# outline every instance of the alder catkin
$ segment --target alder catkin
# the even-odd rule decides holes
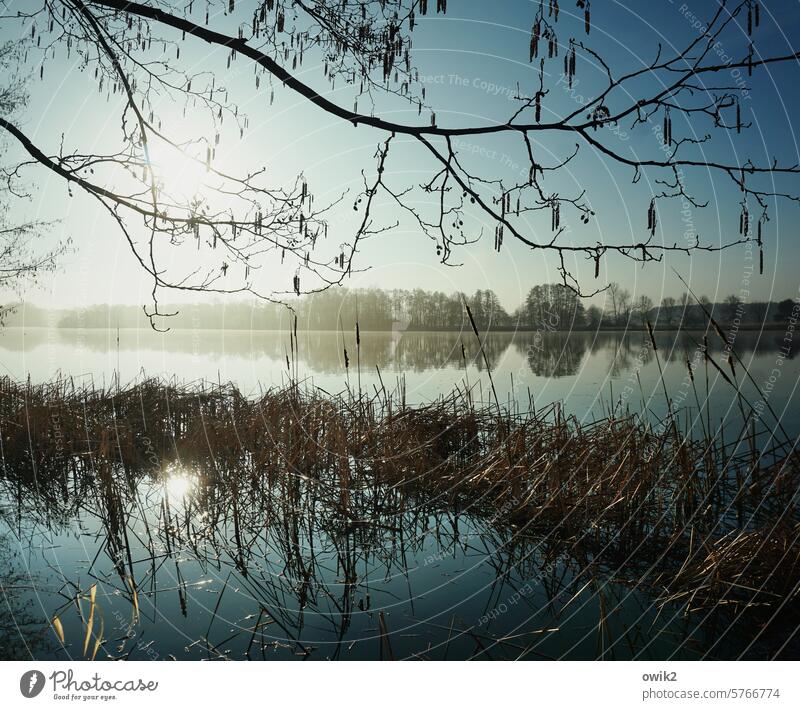
[[[648,211],[648,228],[652,237],[655,233],[657,224],[657,218],[655,206],[655,198],[652,198],[650,204]]]

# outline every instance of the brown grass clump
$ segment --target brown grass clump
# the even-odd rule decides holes
[[[576,559],[582,568],[606,566],[620,582],[651,585],[667,600],[699,606],[727,603],[777,606],[796,603],[800,569],[797,499],[800,475],[796,452],[792,448],[759,453],[681,434],[674,420],[655,427],[633,415],[613,416],[586,425],[563,414],[558,406],[517,415],[495,406],[476,406],[470,394],[459,391],[423,406],[406,406],[401,392],[339,397],[294,384],[248,399],[231,385],[185,387],[152,379],[130,387],[105,390],[78,387],[65,379],[42,385],[22,384],[0,379],[0,426],[4,475],[22,507],[30,499],[30,514],[63,520],[89,501],[100,510],[107,529],[110,550],[123,578],[133,578],[127,520],[138,483],[158,480],[174,462],[191,469],[201,480],[201,493],[192,504],[205,512],[203,530],[165,509],[163,530],[167,550],[174,535],[190,542],[215,535],[217,527],[232,523],[238,567],[247,568],[248,544],[266,524],[282,527],[287,565],[302,580],[311,575],[301,552],[304,526],[325,531],[334,539],[353,534],[380,546],[387,528],[400,531],[408,521],[452,510],[490,524],[493,529],[512,531],[515,538],[543,536],[553,548],[549,554]],[[355,571],[344,562],[343,578],[355,579]]]
[[[800,594],[800,524],[791,524],[780,521],[772,528],[763,528],[749,532],[732,531],[709,546],[704,546],[669,582],[670,595],[665,601],[686,601],[690,609],[711,608],[728,604],[741,609],[757,606],[772,607],[795,604]]]

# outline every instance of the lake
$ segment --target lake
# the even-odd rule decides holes
[[[575,541],[553,540],[546,531],[496,525],[484,514],[423,496],[396,503],[394,488],[369,490],[371,518],[340,521],[306,481],[293,507],[262,492],[239,503],[251,525],[246,541],[230,513],[231,489],[207,485],[198,465],[178,458],[154,472],[111,471],[120,494],[98,495],[94,478],[66,472],[63,486],[38,485],[45,466],[35,453],[14,452],[19,471],[3,470],[0,573],[4,606],[0,600],[0,655],[7,658],[91,658],[95,641],[85,642],[89,614],[103,642],[97,658],[166,659],[365,659],[388,658],[663,659],[799,657],[797,640],[720,605],[688,614],[683,603],[659,600],[650,586],[629,581],[646,579],[659,552],[652,531],[630,550],[586,527]],[[397,389],[411,405],[431,402],[457,388],[472,391],[476,400],[493,403],[492,380],[500,404],[519,411],[559,403],[558,412],[586,423],[629,410],[658,425],[670,406],[689,429],[735,439],[746,406],[760,412],[754,438],[765,451],[781,426],[780,438],[800,434],[800,415],[796,391],[800,367],[782,332],[738,333],[734,346],[742,362],[729,369],[719,338],[708,335],[711,364],[702,354],[703,333],[657,333],[655,353],[646,333],[499,333],[486,336],[482,353],[472,333],[362,333],[359,348],[354,333],[300,332],[295,355],[288,333],[29,330],[0,330],[0,361],[3,373],[18,381],[47,382],[59,375],[110,388],[118,371],[123,386],[152,376],[190,382],[231,382],[251,397],[297,376],[308,387],[331,393]],[[63,629],[63,645],[49,623],[56,614]],[[719,524],[730,518],[730,502],[721,501]],[[115,541],[124,538],[125,559]],[[88,591],[96,584],[93,606]]]
[[[298,332],[299,354],[292,356],[289,333],[269,332],[182,330],[160,333],[149,330],[1,329],[0,333],[0,372],[16,380],[48,381],[58,374],[102,386],[112,383],[118,371],[123,385],[147,377],[176,378],[181,382],[232,382],[247,396],[287,382],[296,362],[298,377],[333,394],[359,385],[368,393],[381,386],[394,387],[402,378],[409,403],[424,403],[465,384],[476,389],[476,396],[488,401],[490,391],[486,368],[474,335],[470,332],[424,333],[399,331],[361,334],[360,358],[354,332]],[[677,409],[696,410],[697,400],[690,390],[686,360],[694,363],[701,404],[706,401],[706,382],[713,417],[733,416],[737,407],[732,388],[713,366],[707,367],[702,356],[703,331],[656,333],[657,360],[646,331],[612,332],[605,331],[565,333],[545,332],[494,333],[484,337],[485,348],[499,400],[527,408],[531,399],[537,407],[560,401],[567,412],[581,418],[603,416],[610,404],[665,414],[664,386],[658,369],[661,364],[665,386]],[[800,433],[800,414],[796,392],[800,365],[795,347],[784,351],[784,331],[743,332],[735,336],[734,349],[761,390],[772,386],[766,397],[755,391],[740,370],[737,374],[745,393],[755,402],[764,399],[792,433]],[[712,332],[708,337],[708,349],[727,376],[731,376],[720,339]],[[348,353],[349,367],[345,369],[344,350]]]

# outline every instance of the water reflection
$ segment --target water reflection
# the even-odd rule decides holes
[[[381,459],[342,454],[319,443],[330,436],[342,445],[372,446],[371,432],[325,423],[328,409],[312,410],[291,428],[292,406],[269,397],[257,408],[222,388],[205,388],[202,412],[159,384],[144,383],[138,397],[94,400],[97,412],[88,413],[81,398],[36,408],[27,395],[2,396],[3,469],[0,478],[0,539],[8,543],[13,565],[0,566],[0,579],[13,615],[33,621],[25,635],[51,642],[33,654],[38,658],[83,658],[87,600],[96,581],[96,605],[106,627],[100,658],[652,658],[712,658],[800,656],[800,648],[783,633],[800,623],[800,610],[788,605],[774,618],[740,613],[738,605],[714,603],[690,615],[683,600],[658,597],[695,546],[692,535],[755,534],[765,526],[783,531],[762,541],[769,547],[798,538],[790,527],[799,471],[789,466],[776,487],[743,468],[709,479],[692,470],[685,487],[664,485],[656,498],[669,514],[624,502],[647,489],[637,485],[595,491],[595,471],[584,470],[580,496],[563,480],[541,478],[547,494],[529,517],[514,519],[504,501],[517,500],[522,490],[471,492],[447,486],[444,472],[469,460],[471,448],[486,442],[468,417],[458,419],[467,433],[459,444],[449,418],[427,420],[432,409],[395,418],[386,446],[403,449]],[[703,333],[657,333],[657,357],[643,332],[488,334],[482,343],[501,399],[515,388],[518,401],[559,402],[559,432],[571,416],[589,422],[600,401],[648,412],[658,422],[665,412],[662,381],[681,415],[696,405],[701,431],[725,416],[733,432],[742,430],[737,395],[703,357]],[[288,376],[286,362],[292,352],[287,334],[206,331],[159,334],[143,331],[115,331],[11,331],[0,332],[7,368],[19,367],[18,380],[51,381],[54,370],[68,366],[110,384],[118,367],[130,381],[142,371],[213,382],[256,380],[247,391]],[[334,391],[347,379],[382,400],[394,377],[408,376],[421,400],[432,401],[456,385],[477,388],[487,381],[483,360],[472,333],[363,333],[359,349],[352,334],[299,333],[299,373]],[[756,382],[766,382],[782,346],[782,334],[741,332],[735,346]],[[375,464],[391,469],[402,452],[420,457],[406,464],[414,475],[433,472],[428,490],[372,476]],[[774,390],[769,400],[790,437],[800,432],[794,392],[788,387]],[[554,472],[581,464],[541,437],[531,437],[520,450],[552,462]],[[759,420],[751,449],[775,460],[774,423]],[[749,512],[736,490],[784,496]],[[24,643],[14,636],[0,639],[0,657],[25,657]],[[800,378],[793,353],[782,363],[783,383]],[[504,456],[472,464],[479,478],[509,459]],[[709,353],[726,368],[721,340],[708,336]],[[65,650],[55,640],[51,623],[56,614],[65,631]],[[578,518],[569,512],[596,506],[603,520]],[[417,448],[402,443],[415,427],[427,435]],[[760,538],[735,538],[754,547],[764,560]],[[741,382],[743,395],[756,404],[761,396]],[[769,584],[795,580],[790,569]],[[697,382],[690,382],[686,361],[692,362]],[[308,450],[294,448],[299,440],[314,442]],[[625,461],[613,451],[607,461]]]
[[[479,345],[471,332],[424,333],[403,331],[363,333],[357,346],[354,333],[298,332],[298,348],[292,346],[288,332],[179,330],[162,334],[147,330],[120,331],[118,344],[116,331],[21,329],[0,330],[0,357],[9,375],[18,381],[47,382],[56,372],[99,387],[115,382],[132,383],[146,377],[160,377],[181,382],[233,382],[243,393],[254,396],[295,376],[334,394],[360,386],[368,393],[401,386],[409,403],[426,403],[457,388],[471,388],[482,402],[493,396]],[[656,332],[658,364],[646,332],[555,332],[488,333],[482,343],[493,374],[493,385],[501,402],[513,401],[524,410],[532,400],[539,406],[561,403],[565,412],[583,420],[605,415],[608,403],[633,410],[644,407],[663,417],[666,411],[662,378],[688,418],[698,408],[690,380],[695,374],[700,403],[708,398],[716,414],[734,419],[739,410],[724,379],[731,375],[722,340],[716,334]],[[800,378],[796,349],[783,352],[783,332],[740,331],[735,338],[735,348],[748,370],[745,395],[755,403],[761,398],[751,386],[750,377],[763,388],[780,357],[783,383]],[[781,414],[786,432],[800,433],[800,407],[794,387],[780,387],[772,390],[768,405]],[[705,361],[705,348],[716,365]]]
[[[800,620],[797,604],[761,605],[790,594],[798,574],[784,556],[797,553],[798,461],[768,451],[749,469],[750,453],[724,452],[725,468],[716,469],[704,446],[648,447],[648,429],[634,429],[614,443],[618,422],[589,426],[578,448],[563,445],[578,435],[560,416],[550,423],[536,419],[514,436],[504,423],[447,406],[425,410],[393,409],[391,427],[359,427],[353,403],[337,410],[327,399],[301,400],[294,388],[250,403],[225,388],[189,394],[148,383],[128,394],[61,396],[43,407],[42,390],[8,387],[0,400],[6,429],[0,499],[4,509],[1,538],[28,554],[27,567],[35,572],[15,598],[21,605],[35,599],[42,609],[37,632],[55,638],[50,623],[57,618],[65,641],[37,654],[36,658],[97,657],[110,659],[431,658],[758,658],[799,656],[798,640],[786,635]],[[762,565],[781,564],[781,574],[763,577],[765,588],[725,585],[737,576],[690,584],[691,607],[683,597],[682,577],[705,572],[704,550],[724,561],[715,546],[726,539],[756,554]],[[89,599],[104,627],[86,644]],[[8,425],[33,412],[40,424],[28,429]],[[20,648],[0,640],[0,656],[17,657]],[[624,468],[636,455],[653,467]]]
[[[180,466],[172,465],[165,470],[162,483],[165,499],[172,503],[179,504],[185,503],[187,499],[192,497],[195,493],[198,486],[198,481],[197,477]]]
[[[107,628],[99,659],[268,659],[279,658],[378,659],[382,658],[479,659],[637,659],[767,657],[780,650],[787,637],[771,624],[753,645],[752,616],[742,617],[722,606],[687,616],[682,605],[658,605],[644,580],[663,553],[665,540],[654,534],[635,548],[615,540],[610,530],[585,538],[578,547],[546,534],[521,535],[512,527],[491,525],[490,519],[422,502],[405,500],[386,489],[365,493],[364,507],[375,511],[374,495],[380,496],[381,516],[344,520],[330,511],[313,514],[315,492],[297,479],[286,488],[267,490],[217,483],[201,487],[191,507],[171,506],[155,496],[145,479],[126,502],[125,528],[115,526],[93,493],[82,499],[82,523],[35,528],[26,522],[26,538],[40,548],[32,559],[43,577],[34,592],[63,624],[66,650],[37,648],[35,658],[80,658],[86,623],[74,601],[76,594],[86,606],[89,584],[98,581],[97,606]],[[0,640],[0,653],[5,658],[26,657],[18,644]],[[51,631],[46,621],[30,628],[39,640]],[[183,489],[187,479],[176,477],[171,499]],[[799,653],[792,642],[780,652],[787,658]],[[24,494],[31,508],[48,502]],[[714,647],[721,634],[727,634],[724,646]]]
[[[202,356],[214,360],[230,357],[266,358],[283,366],[290,349],[288,332],[177,330],[162,334],[144,330],[121,330],[117,345],[117,330],[30,329],[8,328],[0,332],[0,349],[33,357],[37,351],[67,347],[73,350],[112,354],[159,352]],[[639,331],[560,332],[542,331],[538,332],[490,333],[483,337],[483,347],[493,368],[512,349],[525,357],[534,375],[546,377],[575,376],[587,356],[602,357],[608,364],[609,371],[616,376],[629,370],[648,341],[646,333]],[[407,372],[419,372],[446,367],[462,368],[465,361],[479,369],[485,366],[473,334],[469,332],[365,332],[361,334],[360,355],[363,369],[379,368]],[[299,332],[299,358],[311,372],[344,374],[344,348],[356,359],[355,334],[324,331]],[[667,362],[683,362],[703,344],[703,331],[682,333],[670,332],[656,333],[656,340],[662,359]],[[735,336],[735,347],[741,356],[774,352],[785,346],[784,333],[772,331],[758,332],[742,331]],[[710,353],[721,354],[726,346],[713,333],[706,342]],[[791,359],[797,355],[794,347],[786,356]],[[646,363],[652,358],[652,351],[644,353]]]
[[[27,659],[40,658],[56,651],[46,623],[37,609],[31,590],[41,583],[40,575],[36,572],[25,571],[26,560],[24,555],[11,544],[11,536],[7,534],[0,534],[0,659]],[[4,529],[8,521],[6,515],[8,511],[2,510],[0,529]]]
[[[529,334],[522,338],[514,340],[513,344],[518,350],[526,355],[528,365],[533,374],[540,377],[561,377],[573,375],[577,372],[583,361],[588,348],[598,341],[592,342],[586,334],[581,334],[582,337],[570,337],[566,334],[557,333]]]

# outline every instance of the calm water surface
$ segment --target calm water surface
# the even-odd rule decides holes
[[[738,407],[734,391],[717,370],[703,362],[703,332],[657,334],[657,359],[644,332],[565,333],[543,332],[496,333],[487,336],[484,343],[499,398],[505,403],[512,399],[525,409],[532,400],[537,407],[559,402],[579,418],[603,416],[610,404],[665,413],[664,394],[659,365],[674,407],[688,412],[709,399],[712,417],[722,418]],[[187,383],[199,381],[232,382],[246,395],[288,382],[287,358],[292,358],[289,333],[267,332],[179,330],[161,334],[150,330],[5,329],[0,331],[0,372],[20,381],[28,377],[34,382],[50,381],[57,372],[81,382],[109,385],[118,371],[123,385],[148,377],[162,377]],[[422,403],[466,384],[474,389],[477,398],[489,399],[489,380],[473,333],[423,333],[398,331],[391,333],[361,333],[360,358],[354,333],[300,332],[297,374],[311,385],[334,393],[357,388],[360,376],[362,391],[371,392],[382,383],[390,389],[403,379],[408,403]],[[734,341],[735,350],[762,391],[757,392],[739,367],[735,374],[744,394],[764,411],[771,407],[787,429],[800,433],[800,409],[796,404],[800,361],[797,348],[786,348],[783,331],[739,332]],[[712,332],[708,337],[709,351],[728,377],[732,376],[719,338]],[[690,385],[686,361],[694,363],[698,399]],[[344,350],[349,357],[349,368],[345,369]]]
[[[138,592],[135,600],[110,543],[102,501],[76,486],[56,496],[15,489],[3,474],[0,550],[0,656],[23,658],[83,658],[89,591],[97,583],[96,616],[106,641],[97,658],[178,659],[572,658],[703,658],[766,657],[774,651],[768,635],[757,637],[723,611],[686,615],[680,606],[659,606],[652,594],[623,582],[632,572],[633,558],[603,559],[601,543],[592,558],[566,553],[543,534],[526,537],[465,511],[446,510],[429,501],[370,520],[333,525],[324,511],[312,519],[285,524],[271,502],[252,502],[251,519],[264,518],[263,530],[237,546],[224,501],[210,500],[191,465],[173,464],[159,476],[142,479],[131,494],[126,531]],[[735,429],[741,422],[740,403],[726,379],[701,356],[702,333],[657,335],[657,358],[645,333],[492,334],[484,341],[499,399],[520,409],[560,402],[565,412],[585,421],[605,416],[611,406],[641,412],[656,421],[666,413],[664,387],[689,426]],[[123,385],[152,375],[184,381],[232,381],[247,395],[287,382],[292,356],[288,333],[29,330],[0,330],[0,369],[13,379],[45,382],[56,374],[107,386],[119,371]],[[489,400],[489,378],[472,334],[363,333],[359,352],[352,334],[300,333],[296,368],[307,384],[333,393],[355,388],[404,387],[409,404],[429,401],[457,387],[473,389],[476,399]],[[741,365],[732,375],[715,336],[708,336],[712,356],[728,377],[742,383],[742,395],[765,414],[758,424],[758,440],[765,443],[776,429],[770,406],[790,437],[800,433],[800,414],[796,391],[800,367],[792,352],[782,351],[784,333],[739,333],[735,348],[761,392],[746,381]],[[62,649],[47,621],[58,612],[67,644]],[[694,388],[688,376],[687,360],[694,363]],[[797,655],[796,643],[783,652]]]

